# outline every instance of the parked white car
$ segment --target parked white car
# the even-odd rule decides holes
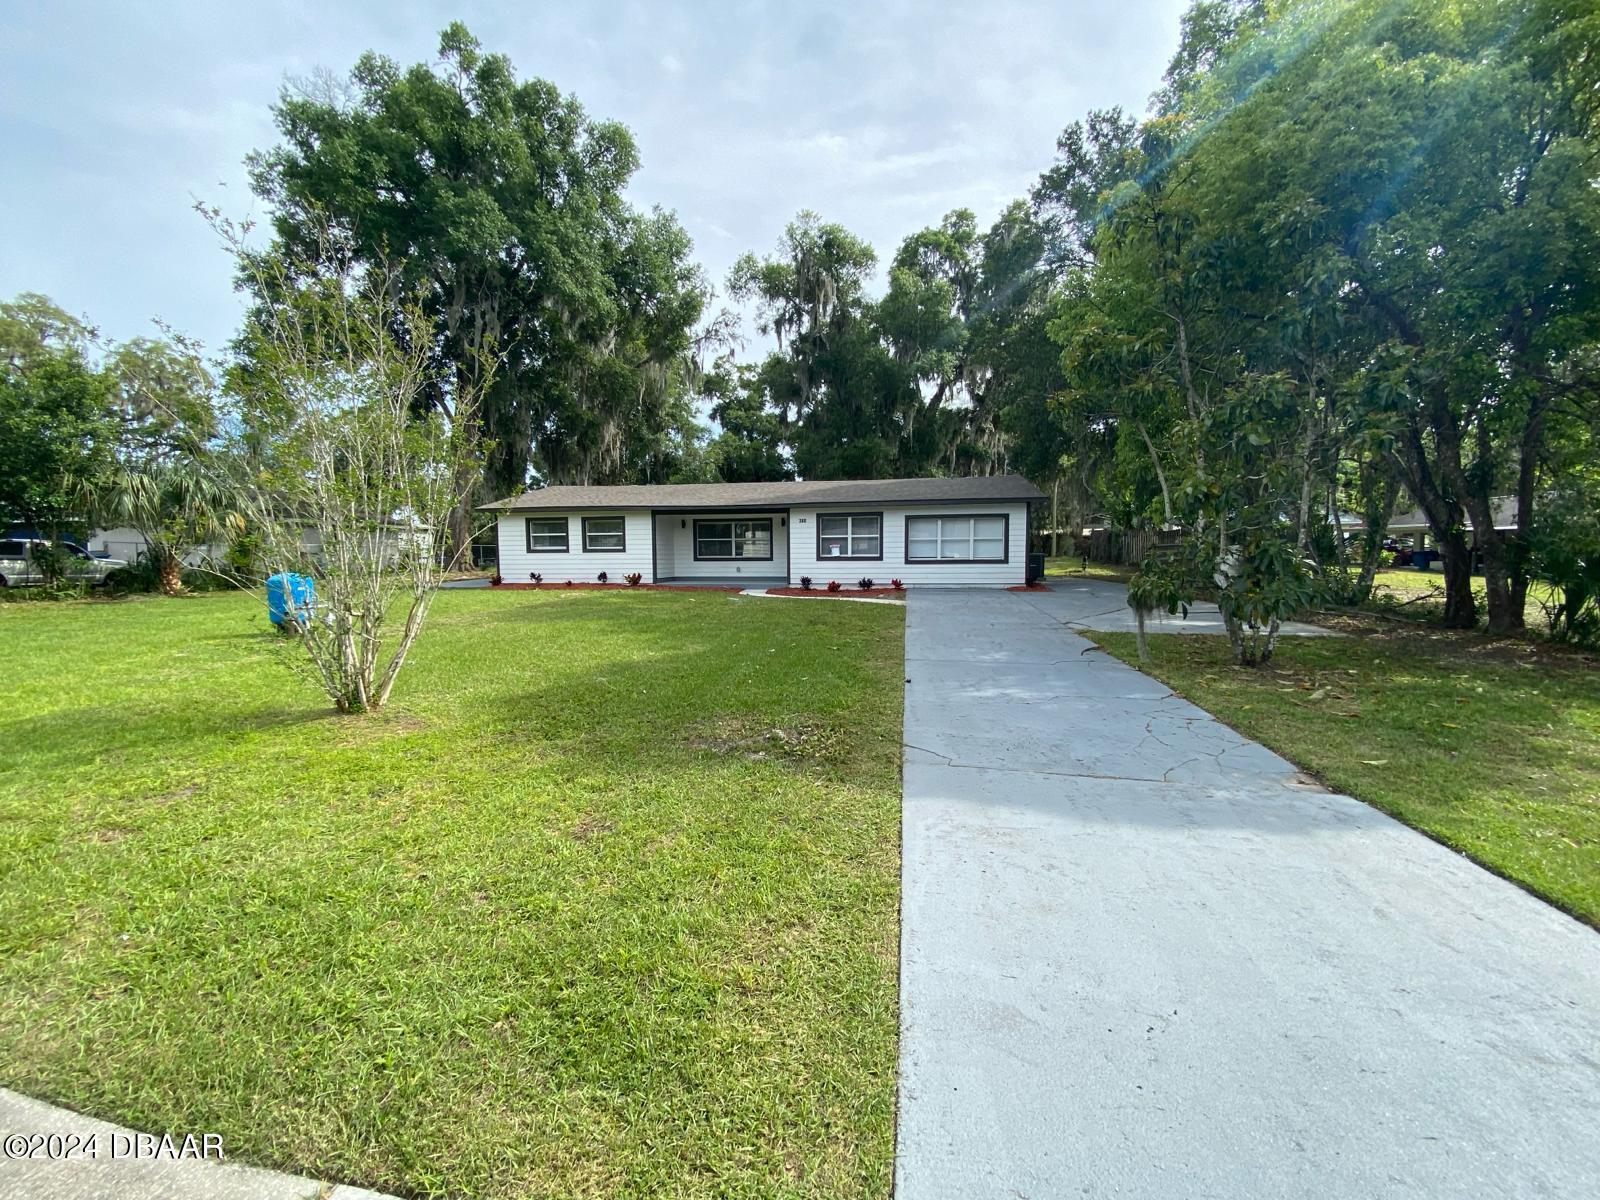
[[[34,546],[52,544],[41,539],[9,538],[0,540],[0,587],[38,585],[44,583],[44,577],[34,563]],[[82,546],[62,540],[60,547],[68,556],[67,580],[95,585],[104,584],[113,573],[127,568],[128,563],[120,559],[93,557]]]

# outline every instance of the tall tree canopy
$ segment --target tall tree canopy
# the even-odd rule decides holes
[[[147,538],[147,553],[161,567],[163,586],[177,590],[181,556],[215,531],[222,498],[206,490],[201,461],[216,433],[212,381],[193,348],[176,339],[136,338],[120,344],[102,345],[94,328],[38,294],[24,294],[0,307],[0,519],[30,525],[49,535],[85,531],[91,524],[131,525]],[[191,523],[193,497],[205,492],[213,514]]]
[[[688,388],[684,357],[704,304],[705,284],[689,256],[690,240],[671,214],[636,212],[622,193],[639,160],[631,135],[620,123],[592,120],[576,100],[543,79],[519,81],[504,55],[486,54],[462,24],[453,22],[441,35],[438,62],[405,68],[375,53],[361,56],[345,83],[321,81],[286,91],[275,110],[282,143],[252,157],[252,186],[271,206],[278,248],[287,260],[396,264],[407,289],[423,288],[433,328],[433,352],[447,381],[427,401],[485,440],[482,479],[473,497],[515,491],[533,474],[550,482],[611,482],[640,476],[640,452],[672,424],[673,403]],[[486,360],[495,362],[494,381],[473,411],[454,411],[456,395],[475,395],[474,374]]]
[[[877,258],[869,246],[843,228],[806,211],[790,224],[774,257],[745,256],[735,265],[728,284],[734,297],[752,304],[778,348],[757,368],[741,375],[743,398],[731,411],[745,425],[754,414],[768,414],[800,473],[815,478],[932,474],[982,474],[1019,468],[1019,464],[1047,479],[1059,468],[1053,435],[1021,445],[1021,434],[1046,434],[1044,399],[1054,384],[1056,353],[1046,334],[1049,274],[1041,265],[1047,239],[1026,203],[1010,205],[987,231],[967,209],[954,210],[936,225],[906,237],[890,264],[887,293],[874,300],[867,291]]]
[[[82,494],[109,467],[117,429],[111,417],[114,382],[90,358],[95,330],[39,294],[26,293],[0,305],[0,524],[23,523],[50,534],[65,525],[78,525],[85,514]]]
[[[1449,621],[1474,622],[1469,527],[1484,561],[1491,627],[1521,626],[1531,532],[1550,475],[1552,439],[1595,404],[1600,317],[1600,198],[1592,47],[1570,33],[1575,25],[1594,29],[1593,7],[1564,0],[1299,0],[1270,4],[1205,1],[1193,5],[1154,115],[1135,131],[1106,117],[1062,139],[1062,159],[1034,195],[1071,268],[1053,331],[1063,347],[1063,424],[1114,434],[1110,492],[1122,487],[1131,512],[1211,529],[1227,549],[1226,521],[1276,526],[1304,551],[1316,550],[1317,526],[1339,525],[1341,498],[1361,504],[1401,483],[1424,509],[1445,559]],[[1515,529],[1496,528],[1496,496],[1515,496]]]

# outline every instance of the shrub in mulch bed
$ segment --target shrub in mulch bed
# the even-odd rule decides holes
[[[905,590],[889,587],[875,587],[870,589],[844,588],[837,590],[804,589],[799,587],[777,587],[765,589],[767,595],[855,599],[865,598],[903,600],[905,596]]]
[[[564,581],[560,582],[512,582],[499,585],[502,590],[655,590],[721,592],[737,593],[743,589],[736,586],[699,586],[643,583],[633,584],[618,582],[601,583],[597,582]]]

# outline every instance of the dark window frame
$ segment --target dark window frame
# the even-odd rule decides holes
[[[626,553],[626,516],[622,514],[604,514],[593,516],[585,516],[581,517],[582,534],[582,548],[584,553]],[[589,542],[589,526],[591,521],[615,521],[621,524],[622,545],[613,547],[590,547]]]
[[[883,561],[885,515],[883,511],[820,511],[815,512],[816,526],[816,552],[815,557],[817,562]],[[878,553],[874,555],[824,555],[822,544],[823,538],[822,525],[823,519],[830,517],[858,518],[867,517],[877,518],[878,524]],[[846,539],[847,546],[850,539],[847,534]]]
[[[527,553],[534,554],[570,553],[570,516],[530,516],[525,519],[525,528]],[[565,542],[559,549],[550,547],[536,547],[533,542],[534,534],[533,524],[540,521],[553,523],[559,521],[563,524]]]
[[[692,522],[692,539],[693,561],[730,562],[774,562],[775,540],[774,523],[772,517],[714,517],[705,519],[697,518]],[[762,556],[731,554],[727,556],[713,555],[701,555],[700,550],[700,528],[702,524],[728,524],[735,527],[739,522],[754,525],[765,524],[767,529],[768,555]],[[735,546],[740,542],[735,531],[730,540]]]
[[[1009,563],[1010,539],[1010,512],[992,513],[955,512],[931,514],[906,514],[904,521],[903,560],[905,564],[969,564],[1004,565]],[[957,559],[937,558],[912,558],[910,552],[910,523],[913,519],[920,520],[966,519],[974,520],[999,517],[1002,521],[1002,556],[998,558],[979,558]]]

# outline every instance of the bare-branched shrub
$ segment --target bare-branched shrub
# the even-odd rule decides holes
[[[296,657],[342,713],[374,710],[385,704],[444,578],[457,564],[446,559],[449,519],[470,480],[479,395],[490,383],[492,364],[470,373],[443,371],[435,363],[431,322],[394,269],[355,266],[322,246],[302,263],[246,247],[246,229],[212,215],[215,225],[262,297],[240,340],[229,388],[235,407],[229,463],[240,514],[255,540],[257,569],[264,576],[293,572],[312,576],[316,594],[308,612],[292,609],[286,624],[306,653]]]

